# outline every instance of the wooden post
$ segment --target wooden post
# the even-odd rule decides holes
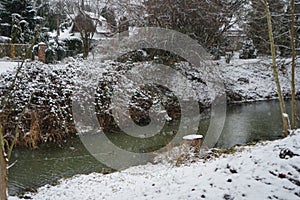
[[[282,115],[283,119],[283,121],[284,125],[283,123],[284,129],[284,135],[286,138],[289,134],[289,130],[291,129],[291,127],[288,115],[287,113],[283,113],[283,117]]]
[[[46,49],[47,47],[45,43],[39,43],[38,46],[38,61],[40,61],[44,63],[46,62]]]
[[[14,59],[15,59],[15,44],[11,44],[11,58]]]
[[[198,135],[192,134],[194,135],[187,135],[183,137],[184,144],[186,144],[191,147],[194,148],[195,148],[195,154],[197,151],[198,153],[203,142],[203,137],[202,135]]]

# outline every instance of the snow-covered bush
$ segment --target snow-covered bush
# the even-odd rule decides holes
[[[45,52],[45,56],[46,58],[45,62],[48,63],[53,63],[55,60],[56,55],[55,48],[54,50],[51,46],[47,48]]]
[[[91,111],[96,115],[101,126],[109,132],[121,132],[116,123],[122,123],[128,125],[126,120],[130,120],[141,126],[149,124],[149,108],[156,112],[162,120],[171,126],[176,128],[178,122],[177,119],[181,111],[179,103],[174,91],[168,89],[161,85],[149,84],[144,85],[137,88],[133,87],[134,83],[127,75],[129,71],[133,73],[138,73],[139,66],[156,69],[152,62],[122,63],[114,61],[98,62],[94,60],[88,60],[68,58],[67,64],[46,65],[39,62],[35,62],[27,63],[22,69],[16,80],[16,84],[13,88],[9,88],[13,81],[15,72],[8,72],[0,75],[0,93],[1,97],[7,100],[7,107],[2,107],[0,114],[4,126],[5,136],[8,141],[12,141],[14,137],[18,136],[18,144],[35,147],[40,143],[48,141],[61,141],[65,138],[76,133],[73,117],[75,118],[72,107],[72,101],[84,105],[87,98],[92,99],[93,106]],[[182,74],[192,81],[197,92],[196,100],[201,102],[204,107],[210,104],[210,97],[202,87],[205,87],[205,83],[201,79],[201,71],[192,68],[187,63],[183,62],[174,66],[178,72]],[[111,101],[112,95],[116,93],[126,94],[115,101],[112,106]],[[166,140],[166,144],[173,137],[172,135],[165,137],[165,132],[161,132],[161,138]],[[85,96],[86,86],[97,93],[88,94],[92,97]],[[112,109],[119,111],[119,116],[112,116]],[[184,87],[178,83],[178,80],[174,80],[179,88]],[[128,101],[126,97],[127,93],[132,98]],[[124,87],[120,87],[120,83],[124,83]],[[152,150],[145,147],[144,151]],[[84,110],[80,115],[85,116]],[[130,118],[123,116],[130,116]]]
[[[67,51],[66,54],[67,57],[72,56],[74,56],[83,52],[82,45],[83,47],[82,40],[80,38],[72,37],[73,38],[65,39],[63,42],[65,43],[65,47]]]
[[[252,39],[248,39],[243,42],[242,50],[241,48],[239,56],[240,59],[249,59],[256,58],[257,56],[257,51],[255,47]]]
[[[14,43],[20,43],[22,40],[21,35],[22,37],[22,29],[20,25],[20,21],[22,18],[19,14],[15,13],[12,16],[12,21],[11,38],[11,42]]]
[[[46,63],[53,63],[56,61],[60,61],[66,57],[67,53],[66,49],[65,44],[63,41],[49,40],[51,41],[47,42],[47,48],[45,54],[46,52]],[[33,48],[32,52],[34,56],[37,56],[38,54],[38,45],[35,45]]]
[[[220,47],[214,46],[212,48],[211,46],[210,53],[212,55],[212,59],[215,60],[219,60],[221,57],[221,52],[219,48]]]
[[[97,105],[96,109],[100,124],[103,127],[108,131],[112,131],[113,128],[119,129],[115,125],[114,121],[120,122],[121,120],[123,124],[130,124],[124,121],[126,115],[130,114],[131,118],[135,123],[141,126],[144,126],[150,123],[151,120],[149,116],[149,109],[157,104],[161,104],[166,110],[166,114],[171,119],[177,119],[180,115],[180,106],[177,98],[172,91],[169,90],[169,89],[159,85],[151,84],[145,85],[138,88],[133,87],[134,83],[124,75],[131,67],[129,64],[125,65],[120,63],[119,70],[109,73],[104,73],[97,89],[96,96]],[[133,95],[128,103],[126,98],[123,99],[121,98],[114,102],[113,108],[111,105],[111,99],[114,93],[119,92],[124,93],[128,95]],[[123,110],[117,118],[113,119],[112,114],[112,109]],[[121,89],[118,85],[120,79],[125,82],[129,86]],[[129,109],[124,109],[124,105],[128,106]],[[160,112],[159,110],[156,112]]]
[[[6,139],[10,142],[12,141],[14,137],[18,137],[17,144],[22,145],[27,145],[32,147],[36,147],[38,143],[49,141],[59,141],[71,135],[75,134],[75,128],[73,124],[71,110],[72,78],[72,74],[68,68],[62,69],[56,69],[49,65],[45,65],[35,62],[26,64],[16,78],[16,83],[14,87],[10,88],[15,76],[15,72],[8,72],[0,75],[0,85],[1,101],[4,97],[6,106],[1,108],[0,116],[2,121]]]

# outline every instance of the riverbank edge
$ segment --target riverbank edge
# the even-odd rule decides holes
[[[10,196],[8,200],[26,199],[30,198],[35,199],[71,199],[75,198],[86,199],[100,198],[111,199],[118,197],[124,197],[124,199],[148,199],[151,195],[157,199],[162,199],[168,196],[178,197],[183,195],[190,198],[196,197],[193,192],[200,187],[203,194],[210,199],[210,197],[219,198],[218,193],[222,198],[226,194],[233,196],[253,198],[267,193],[272,192],[274,196],[285,197],[286,194],[300,196],[300,191],[297,191],[297,182],[292,182],[297,179],[297,169],[292,166],[300,166],[300,157],[297,153],[300,143],[300,129],[292,131],[288,137],[272,141],[259,142],[256,144],[238,146],[234,147],[235,151],[231,153],[220,153],[218,157],[214,157],[207,160],[203,159],[195,163],[187,163],[177,167],[164,164],[150,164],[135,166],[110,174],[105,175],[98,173],[92,173],[88,175],[76,175],[70,178],[58,180],[58,185],[52,186],[46,185],[39,188],[36,193],[28,193],[19,197]],[[194,185],[198,182],[191,182],[196,173],[200,173],[199,178],[205,183],[202,185]],[[157,184],[163,192],[151,194],[152,189]],[[180,187],[179,191],[173,190],[173,194],[163,193],[174,187]],[[169,181],[169,186],[164,185],[164,180],[168,179],[171,175],[176,177]],[[212,179],[210,184],[216,185],[216,187],[205,186],[206,180]],[[248,187],[250,184],[258,190]],[[138,184],[142,179],[145,184]],[[222,180],[217,179],[222,175]],[[263,188],[259,190],[259,184]],[[159,180],[163,183],[154,182]],[[290,191],[294,189],[294,194]],[[143,196],[143,192],[148,194]],[[252,172],[248,174],[243,172]],[[119,190],[113,190],[119,187]],[[258,186],[253,185],[255,182]]]
[[[272,72],[270,68],[264,67],[260,60],[240,60],[234,59],[230,65],[226,64],[222,58],[219,65],[220,77],[224,83],[225,90],[227,98],[227,104],[240,104],[264,101],[276,100],[278,95],[276,89],[272,76]],[[70,136],[76,135],[76,129],[73,123],[69,123],[70,120],[66,120],[66,124],[70,124],[66,130],[70,130],[70,134],[66,134],[62,131],[58,134],[54,134],[44,133],[39,135],[23,133],[24,137],[19,138],[29,138],[23,145],[33,148],[36,148],[39,142],[45,142],[58,141],[67,139]],[[200,107],[200,111],[211,107],[211,102],[209,93],[202,88],[203,84],[197,81],[201,72],[196,72],[190,74],[192,80],[195,80],[194,83],[196,87],[198,100]],[[63,63],[59,66],[54,66],[44,65],[40,63],[34,63],[34,67],[38,69],[50,67],[50,71],[56,68],[63,69],[63,71],[68,69],[69,65],[73,66],[72,70],[76,69],[83,70],[80,66],[84,63],[88,65],[90,61],[84,61],[79,64],[76,60],[69,63]],[[291,97],[289,75],[288,71],[286,74],[280,73],[280,77],[282,85],[283,94],[286,100]],[[98,72],[111,71],[117,74],[119,69],[115,68],[116,62],[111,63],[103,63],[103,67],[108,67],[108,69],[97,68]],[[295,69],[299,72],[296,78],[297,87],[297,99],[300,99],[300,69],[299,67]],[[188,64],[185,62],[180,62],[177,66],[184,74],[188,72],[189,68]],[[133,65],[144,65],[147,66],[152,64],[148,62],[134,63]],[[53,135],[53,138],[43,137],[46,135]],[[50,113],[45,110],[41,110],[42,113]],[[37,123],[32,123],[33,125],[41,123],[36,119]],[[36,115],[37,113],[33,112],[29,115]],[[39,139],[39,141],[35,141],[35,137]],[[126,65],[125,63],[124,69],[126,72]],[[70,115],[67,119],[72,118]],[[176,109],[175,113],[178,113]]]

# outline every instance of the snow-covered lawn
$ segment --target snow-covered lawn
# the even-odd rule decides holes
[[[224,154],[219,158],[215,158],[177,167],[166,164],[149,164],[142,166],[132,167],[126,170],[106,175],[95,173],[87,175],[78,175],[69,179],[61,180],[59,184],[55,186],[51,186],[47,185],[40,188],[36,194],[26,194],[26,197],[40,200],[45,199],[53,200],[76,199],[182,199],[254,199],[284,199],[295,200],[300,198],[300,155],[300,134],[300,130],[296,130],[288,138],[270,142],[265,142],[252,146],[238,147],[237,151],[233,154]],[[10,200],[19,199],[16,197],[9,197]]]
[[[6,60],[0,60],[0,74],[13,69],[14,67],[18,66],[19,62],[9,61],[11,60],[4,61]]]

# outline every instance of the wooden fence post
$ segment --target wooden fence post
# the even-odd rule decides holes
[[[13,44],[11,44],[11,58],[14,59],[15,59],[15,45]]]

